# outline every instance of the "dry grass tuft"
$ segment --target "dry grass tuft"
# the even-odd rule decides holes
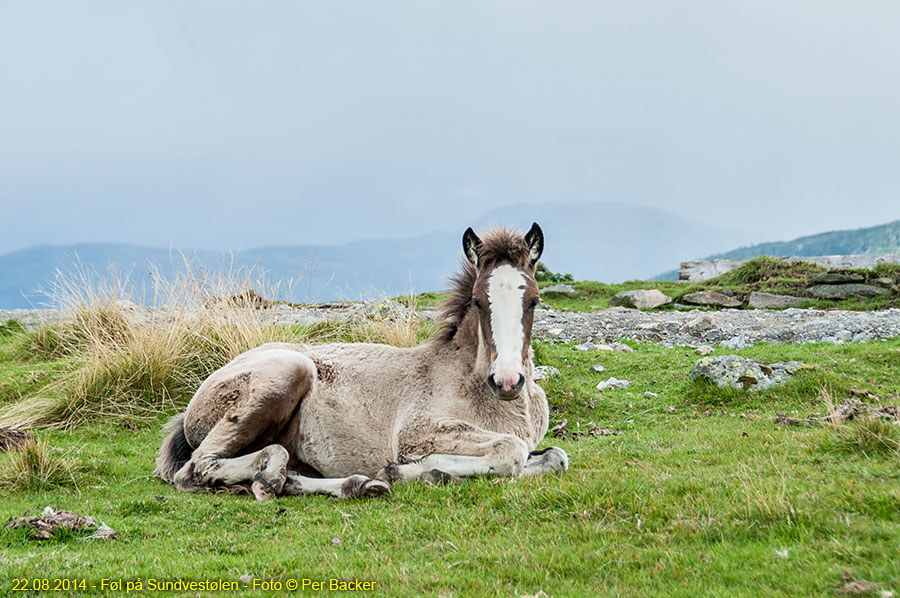
[[[76,486],[76,472],[67,460],[63,457],[53,454],[46,441],[30,438],[26,443],[7,454],[0,461],[0,488],[9,491],[34,491],[63,486]]]
[[[268,342],[378,342],[407,347],[421,341],[422,330],[415,312],[387,301],[373,313],[310,326],[275,325],[276,310],[270,309],[271,302],[234,301],[234,296],[276,297],[279,289],[270,287],[250,269],[235,269],[216,275],[194,270],[186,259],[184,272],[169,283],[156,269],[151,276],[151,301],[141,301],[154,307],[144,310],[131,301],[135,286],[113,272],[102,278],[79,269],[58,273],[49,294],[69,315],[63,322],[39,328],[25,335],[19,349],[27,358],[71,360],[70,372],[46,388],[43,395],[26,398],[0,409],[0,426],[26,428],[42,426],[67,428],[97,417],[138,420],[174,410],[211,373],[245,351]]]

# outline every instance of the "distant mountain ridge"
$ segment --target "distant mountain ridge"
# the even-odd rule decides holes
[[[677,266],[680,260],[703,255],[759,236],[748,232],[720,230],[667,211],[616,203],[560,202],[537,204],[520,204],[497,209],[469,222],[478,232],[496,224],[526,230],[535,220],[542,226],[547,243],[543,260],[552,271],[571,273],[577,278],[612,282],[649,277],[656,272]],[[185,250],[196,266],[216,272],[230,266],[255,267],[266,272],[266,281],[295,281],[288,293],[284,283],[277,298],[303,302],[364,298],[381,294],[394,295],[447,288],[447,277],[456,270],[461,254],[462,227],[457,230],[435,230],[413,239],[359,241],[339,246],[306,246],[265,247],[242,251],[232,255],[221,251]],[[118,272],[131,272],[131,281],[147,282],[148,263],[155,263],[167,278],[181,268],[181,255],[179,251],[131,245],[92,243],[60,246],[46,245],[0,255],[0,308],[25,308],[47,302],[47,298],[33,292],[38,287],[46,288],[56,269],[78,262],[86,269],[102,272],[113,264]]]
[[[801,237],[790,241],[765,243],[738,248],[728,252],[711,255],[708,259],[724,258],[737,259],[747,259],[763,255],[769,255],[778,257],[801,256],[849,255],[858,254],[889,254],[900,253],[900,219],[886,224],[865,228],[833,231]]]

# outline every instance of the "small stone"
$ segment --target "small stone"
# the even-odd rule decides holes
[[[599,351],[612,351],[614,350],[612,346],[605,344],[593,344],[592,346],[592,350]]]
[[[642,394],[646,398],[658,398],[659,394],[654,392],[648,391],[647,391]]]
[[[586,343],[579,344],[572,347],[572,350],[577,351],[581,351],[585,352],[591,350],[594,344],[590,342],[584,342]]]
[[[627,380],[620,380],[612,377],[607,380],[602,382],[601,382],[596,386],[597,390],[603,391],[603,390],[626,389],[629,387],[630,382]]]
[[[746,336],[743,332],[741,334],[726,341],[720,344],[722,346],[729,349],[734,350],[744,349],[747,345]]]
[[[546,335],[554,337],[558,337],[563,334],[564,330],[563,328],[552,328],[547,330]]]
[[[714,351],[713,347],[706,345],[700,345],[694,352],[700,355],[708,355],[713,353]]]
[[[614,342],[609,345],[613,350],[621,352],[633,352],[634,350],[632,347],[624,343],[618,342]]]
[[[687,331],[693,334],[699,334],[715,326],[716,322],[715,316],[711,314],[702,314],[686,322],[681,328],[682,331]]]
[[[240,576],[237,580],[242,584],[247,584],[247,585],[251,584],[256,578],[254,575],[247,573]]]
[[[836,342],[841,343],[849,341],[853,336],[851,332],[845,329],[839,331],[835,334]]]
[[[859,332],[853,336],[850,342],[853,343],[863,343],[868,342],[872,339],[871,335],[865,332]]]
[[[538,381],[546,379],[560,377],[561,375],[560,371],[556,368],[552,366],[534,366],[534,380]]]
[[[650,309],[662,306],[671,302],[672,298],[655,289],[649,290],[633,290],[620,292],[610,298],[609,305],[614,306],[622,306],[640,309]]]
[[[336,536],[331,539],[331,544],[335,546],[342,545],[343,541],[341,537],[337,536]]]
[[[606,369],[603,365],[597,364],[593,364],[595,365],[590,366],[590,371],[595,372],[602,372],[606,371]]]

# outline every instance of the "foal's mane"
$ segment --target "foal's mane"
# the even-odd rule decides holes
[[[440,328],[436,338],[444,342],[453,340],[472,302],[473,289],[477,276],[476,268],[464,257],[461,261],[460,271],[449,278],[452,288],[444,302],[439,316]],[[479,265],[486,270],[497,264],[510,263],[519,268],[524,268],[529,262],[529,248],[523,235],[510,229],[491,229],[481,237],[482,243],[479,254]]]

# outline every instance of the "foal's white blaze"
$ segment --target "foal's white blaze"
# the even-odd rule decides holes
[[[490,306],[490,317],[494,343],[497,353],[497,358],[490,371],[497,385],[508,390],[516,385],[523,370],[522,358],[524,338],[523,320],[523,299],[526,287],[525,275],[511,265],[502,265],[493,270],[488,280],[487,293]]]

